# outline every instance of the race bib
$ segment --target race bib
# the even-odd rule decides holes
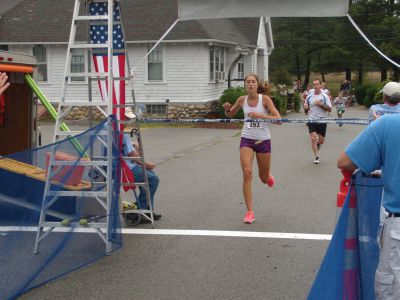
[[[261,125],[259,121],[249,121],[251,122],[247,122],[247,128],[251,129],[256,128],[261,128]]]

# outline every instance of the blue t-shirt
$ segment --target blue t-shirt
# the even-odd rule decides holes
[[[399,182],[400,176],[400,115],[395,114],[385,115],[372,123],[362,131],[360,135],[346,148],[345,152],[355,165],[363,171],[368,174],[377,169],[382,169],[382,177],[384,188],[384,193],[382,199],[383,205],[387,211],[392,212],[400,213],[400,186]]]
[[[123,156],[128,156],[129,153],[135,150],[132,144],[129,134],[125,133],[123,135],[123,151],[122,149]],[[131,169],[136,165],[132,160],[128,159],[125,160],[126,163],[129,167]]]
[[[375,104],[370,107],[369,114],[369,120],[372,121],[373,119],[373,113],[381,117],[382,116],[386,114],[400,113],[400,105],[391,106],[387,104]]]

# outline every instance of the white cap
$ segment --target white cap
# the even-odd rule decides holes
[[[380,91],[384,94],[390,97],[397,98],[399,98],[400,100],[400,83],[396,82],[389,82],[383,87],[384,88]]]
[[[125,110],[125,116],[129,118],[129,119],[133,119],[136,118],[136,115],[135,115],[130,107],[127,107]]]

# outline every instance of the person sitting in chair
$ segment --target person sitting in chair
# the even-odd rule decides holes
[[[144,182],[143,170],[142,161],[138,157],[140,157],[140,151],[138,143],[132,143],[129,134],[125,133],[123,135],[123,147],[122,152],[124,157],[137,157],[136,159],[125,159],[126,163],[131,170],[134,176],[136,182]],[[159,178],[154,171],[156,165],[151,162],[145,162],[145,168],[147,175],[149,187],[149,191],[152,205],[154,211],[154,196],[157,190],[159,183]],[[147,202],[145,189],[143,187],[139,187],[140,192],[137,200],[138,202],[137,204],[139,209],[149,209]],[[157,214],[153,212],[154,220],[158,220],[161,218],[161,214]],[[150,222],[146,218],[142,218],[142,222]],[[150,213],[145,215],[150,216]]]

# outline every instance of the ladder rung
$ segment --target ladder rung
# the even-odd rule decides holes
[[[107,161],[88,161],[84,160],[76,161],[65,161],[57,160],[52,163],[52,166],[70,166],[74,165],[81,166],[106,166],[108,165]]]
[[[81,190],[83,191],[50,191],[45,194],[48,196],[52,196],[71,197],[81,196],[92,197],[107,197],[108,192],[92,191],[87,191]]]
[[[130,208],[127,209],[122,211],[122,214],[133,213],[141,213],[139,214],[151,213],[151,210],[147,209],[128,209]]]
[[[83,101],[75,102],[69,101],[71,102],[62,102],[59,104],[63,107],[84,106],[107,106],[109,105],[105,102],[95,101],[96,102]]]
[[[86,131],[62,131],[60,130],[56,132],[56,135],[63,136],[67,136],[79,134],[84,132]],[[107,136],[108,132],[108,131],[103,130],[105,131],[98,131],[100,132],[92,131],[87,132],[88,135],[103,136]]]
[[[129,186],[133,187],[137,186],[146,187],[147,185],[146,183],[142,182],[126,183],[122,183],[121,181],[121,185],[124,186],[128,186],[129,188]]]
[[[137,157],[127,156],[123,156],[122,159],[127,160],[141,159],[143,158],[139,156]]]
[[[118,122],[119,124],[130,125],[136,122],[136,118],[135,118],[128,120],[124,121],[122,120],[118,120]]]
[[[67,73],[65,77],[107,77],[108,75],[108,73],[97,73],[87,72],[79,73],[75,72],[77,73]]]
[[[100,20],[108,20],[108,15],[95,15],[91,16],[77,16],[75,19],[75,20],[82,21]]]
[[[126,53],[128,52],[124,49],[113,49],[113,55],[117,54],[121,54]],[[94,50],[93,52],[94,54],[103,53],[105,54],[107,52],[105,51]],[[93,45],[95,44],[91,44],[89,45]]]
[[[67,73],[65,76],[65,78],[81,77],[85,77],[96,78],[96,80],[108,80],[108,73]],[[126,77],[113,77],[114,80],[129,80],[133,78],[133,76],[130,76]]]
[[[114,104],[111,106],[118,108],[122,108],[131,107],[135,104],[131,103],[127,103],[129,104]]]
[[[70,48],[75,49],[84,49],[101,48],[108,48],[109,43],[102,43],[100,44],[75,44],[70,46]]]
[[[77,135],[82,133],[86,131],[60,131],[56,133],[58,134],[56,135],[62,136],[66,136]]]
[[[90,107],[97,106],[106,107],[109,105],[105,102],[95,101],[96,102],[83,101],[71,102],[73,101],[65,102],[66,101],[62,102],[59,104],[63,107],[88,106],[92,106]],[[128,103],[130,104],[112,104],[112,107],[117,108],[122,108],[131,107],[135,104],[132,103]]]
[[[62,222],[43,222],[41,226],[45,228],[66,228],[73,227],[79,230],[79,228],[107,228],[107,224],[103,222],[93,222],[93,223],[89,221],[89,223],[88,224],[83,226],[79,225],[79,221],[74,221],[76,222],[72,222],[69,226],[65,226],[60,223]],[[57,230],[54,231],[57,232]]]
[[[133,78],[133,76],[128,76],[130,77],[113,77],[114,80],[129,80]],[[97,80],[108,80],[108,78],[105,78],[101,77]],[[75,77],[77,76],[72,76]]]

